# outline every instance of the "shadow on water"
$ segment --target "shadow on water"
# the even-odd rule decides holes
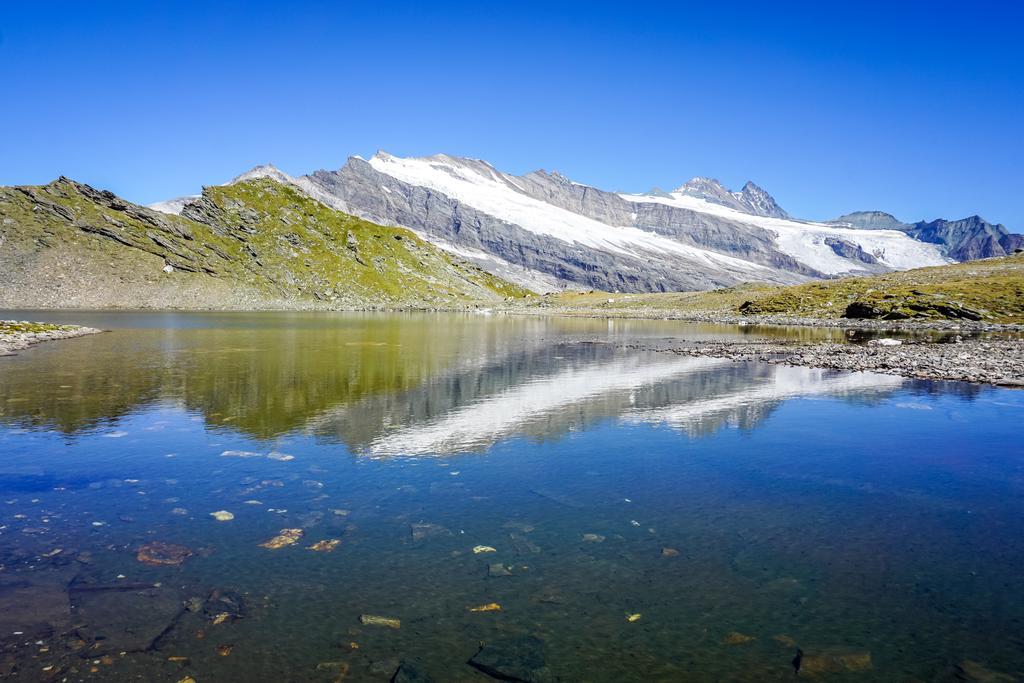
[[[1009,390],[635,351],[636,341],[792,334],[784,330],[758,330],[668,322],[436,315],[216,314],[76,314],[61,315],[113,331],[36,348],[0,363],[0,675],[19,680],[341,680],[791,680],[798,647],[801,676],[824,680],[1014,680],[1024,668],[1021,512],[1024,499],[1024,456],[1017,437],[1024,399]]]

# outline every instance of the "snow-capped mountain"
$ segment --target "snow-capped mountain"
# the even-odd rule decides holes
[[[903,223],[890,214],[879,211],[859,211],[839,217],[831,223],[839,225],[846,225],[869,230],[883,229],[900,231],[920,241],[937,244],[944,255],[956,261],[962,261],[1010,255],[1024,248],[1024,235],[1010,233],[1004,225],[990,223],[978,215],[952,221],[941,219],[911,223]]]
[[[673,191],[626,194],[609,192],[571,181],[560,174],[538,171],[521,176],[502,173],[484,161],[440,155],[423,158],[400,158],[381,151],[369,160],[354,156],[340,169],[293,178],[271,166],[258,167],[231,182],[262,176],[292,184],[325,204],[377,223],[403,226],[501,276],[539,291],[567,287],[627,291],[667,291],[705,289],[748,281],[791,283],[817,278],[948,263],[937,245],[918,240],[899,230],[866,230],[847,225],[792,220],[766,191],[749,182],[737,193],[708,178],[695,178]]]

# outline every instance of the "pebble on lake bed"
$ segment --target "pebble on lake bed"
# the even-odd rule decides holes
[[[332,552],[340,545],[341,541],[337,539],[325,539],[317,542],[307,547],[307,549],[317,552]]]
[[[735,631],[730,632],[723,638],[722,643],[728,645],[736,645],[745,644],[754,641],[754,637]]]
[[[296,543],[303,535],[303,529],[282,529],[280,533],[276,536],[258,545],[262,547],[270,549],[279,549]]]
[[[467,611],[474,612],[483,612],[502,611],[501,605],[497,603],[489,603],[481,605],[474,607],[469,607]]]
[[[382,626],[393,629],[398,629],[402,626],[400,619],[373,615],[362,614],[359,619],[362,624],[367,625]]]

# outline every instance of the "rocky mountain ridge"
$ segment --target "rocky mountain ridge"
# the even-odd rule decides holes
[[[932,221],[919,221],[915,223],[903,223],[890,214],[879,211],[861,211],[839,217],[832,223],[850,225],[863,229],[899,230],[918,240],[939,245],[945,255],[956,261],[965,261],[1011,255],[1024,248],[1024,235],[1011,233],[1004,225],[990,223],[980,216],[974,215],[958,220],[937,219]]]
[[[288,182],[327,205],[379,223],[406,227],[437,245],[470,260],[490,272],[538,292],[567,288],[630,292],[701,290],[753,281],[786,284],[850,274],[866,274],[950,262],[937,244],[921,241],[899,230],[869,231],[852,226],[793,220],[766,191],[750,181],[737,193],[708,178],[695,178],[673,191],[633,195],[610,192],[572,181],[559,173],[538,171],[519,176],[502,173],[485,161],[440,155],[423,158],[398,158],[381,151],[369,160],[353,156],[342,168],[293,178],[272,167],[259,167],[250,172]]]
[[[0,188],[0,267],[3,278],[0,307],[319,308],[361,308],[371,306],[445,307],[471,301],[499,300],[525,292],[424,241],[405,229],[375,225],[326,207],[291,185],[259,177],[230,185],[205,188],[201,196],[184,204],[179,217],[132,204],[114,195],[62,177],[48,185]]]

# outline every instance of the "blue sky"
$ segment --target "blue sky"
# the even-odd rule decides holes
[[[543,167],[603,188],[631,191],[674,187],[694,175],[715,176],[734,189],[752,178],[794,215],[823,219],[856,209],[885,209],[906,220],[975,214],[1024,232],[1024,53],[1021,43],[1024,3],[771,3],[556,3],[398,3],[54,2],[4,3],[0,9],[0,75],[6,91],[0,110],[0,184],[40,184],[63,174],[144,203],[197,191],[201,185],[222,182],[258,163],[271,162],[294,174],[341,166],[349,155],[369,156],[379,148],[403,156],[443,152],[486,159],[502,170],[519,173]]]

